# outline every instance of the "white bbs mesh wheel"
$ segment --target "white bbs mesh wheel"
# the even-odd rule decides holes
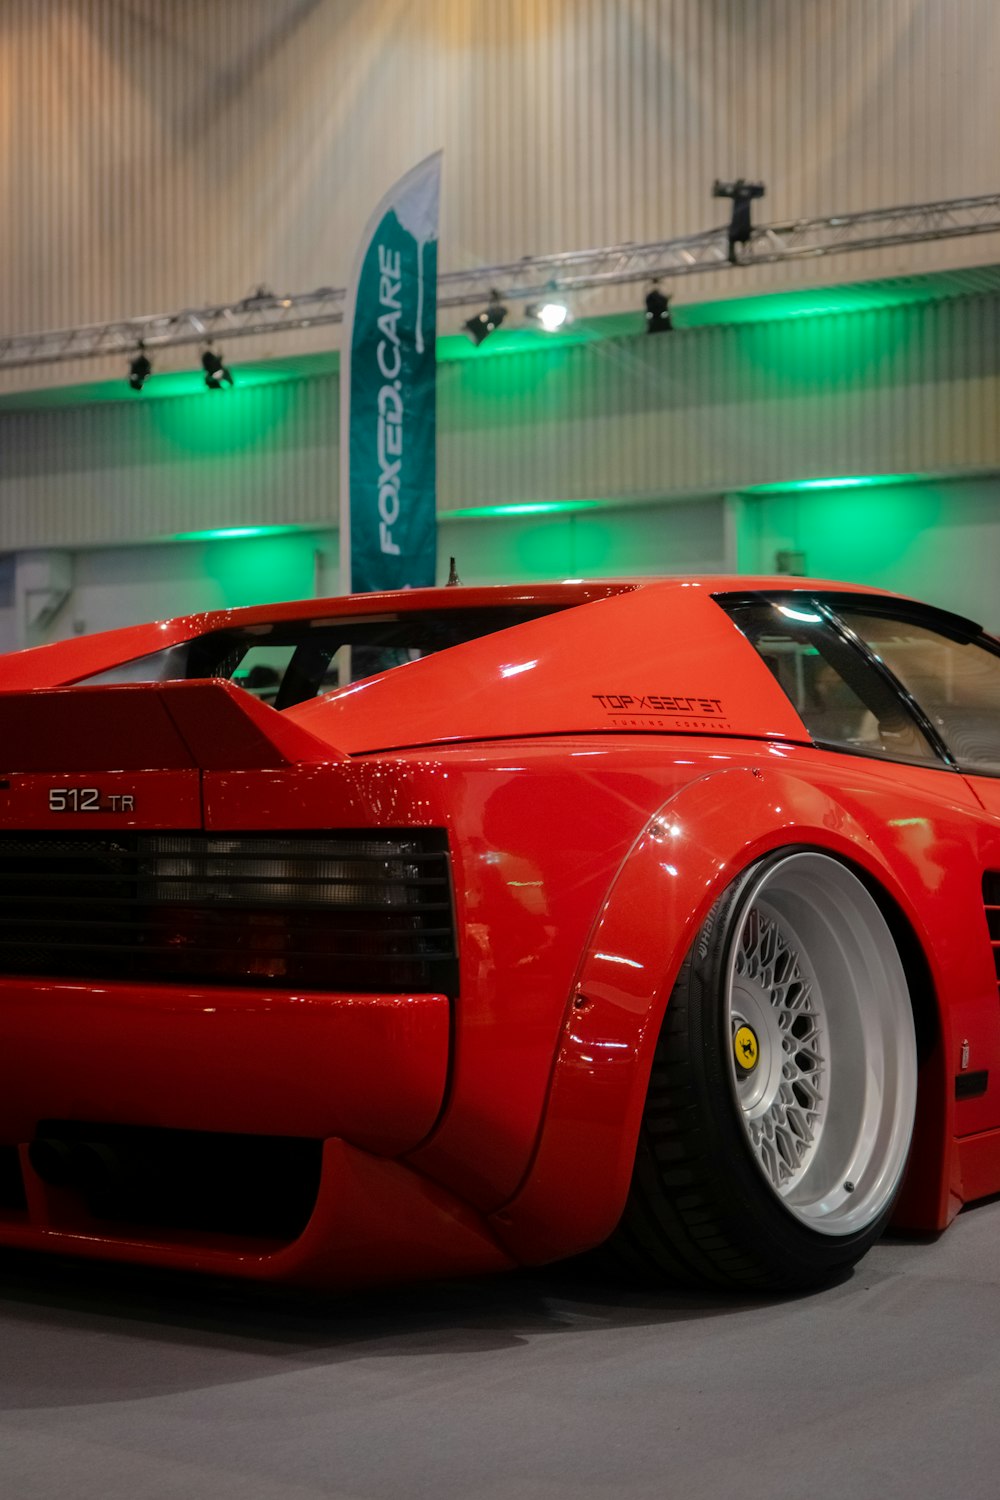
[[[796,853],[770,866],[746,895],[741,925],[733,937],[726,988],[726,1023],[731,1081],[746,1138],[765,1182],[787,1210],[812,1229],[826,1235],[851,1235],[875,1221],[891,1200],[905,1165],[915,1106],[917,1069],[911,1009],[906,981],[893,938],[878,907],[859,880],[836,860],[822,854]]]
[[[628,1201],[610,1248],[624,1265],[645,1276],[782,1292],[823,1285],[848,1272],[876,1241],[888,1221],[906,1164],[915,1114],[917,1071],[914,1019],[906,973],[890,922],[862,880],[830,854],[793,847],[768,854],[735,877],[707,915],[675,980],[658,1036]],[[899,918],[899,932],[915,965],[919,960]]]

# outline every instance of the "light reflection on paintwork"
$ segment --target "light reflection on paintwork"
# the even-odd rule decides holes
[[[594,955],[595,959],[599,959],[611,963],[621,964],[636,969],[641,969],[644,967],[642,963],[636,960],[628,958],[622,955],[613,954],[602,952],[596,952]]]

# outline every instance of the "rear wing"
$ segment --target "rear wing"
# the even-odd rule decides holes
[[[294,763],[342,761],[349,757],[226,680],[197,680],[0,692],[0,768],[1,772],[200,769],[214,771],[280,768]]]

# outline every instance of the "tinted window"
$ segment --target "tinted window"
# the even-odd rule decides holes
[[[887,759],[942,764],[918,724],[888,682],[866,661],[863,651],[849,641],[807,598],[788,601],[737,603],[726,606],[732,618],[757,651],[794,706],[815,743]]]
[[[343,619],[299,620],[211,632],[81,680],[88,685],[217,677],[228,679],[281,710],[326,692],[448,648],[555,612],[564,606],[516,605],[483,609],[452,608],[431,613],[410,612]]]
[[[918,703],[940,735],[961,770],[995,775],[1000,774],[1000,657],[983,642],[944,635],[924,625],[876,614],[844,609],[842,618],[880,659]]]

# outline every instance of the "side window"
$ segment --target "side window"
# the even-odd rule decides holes
[[[847,642],[807,600],[792,603],[774,602],[730,605],[729,615],[758,652],[797,711],[812,739],[819,745],[894,760],[941,765],[941,761],[911,714],[883,678],[867,663],[861,650]]]
[[[916,623],[846,609],[841,612],[845,622],[886,665],[935,726],[959,768],[972,773],[1000,775],[1000,656],[977,641],[953,638]]]
[[[187,675],[188,644],[184,643],[149,655],[128,661],[82,679],[86,685],[107,685],[127,683],[156,682],[184,679]]]
[[[277,646],[255,646],[250,647],[242,656],[231,676],[232,682],[263,702],[273,704],[277,696],[295,649],[293,645]]]
[[[813,738],[827,742],[838,742],[859,746],[873,743],[878,737],[878,723],[875,716],[833,663],[824,657],[815,645],[804,641],[786,639],[770,643],[775,654],[772,668]]]

